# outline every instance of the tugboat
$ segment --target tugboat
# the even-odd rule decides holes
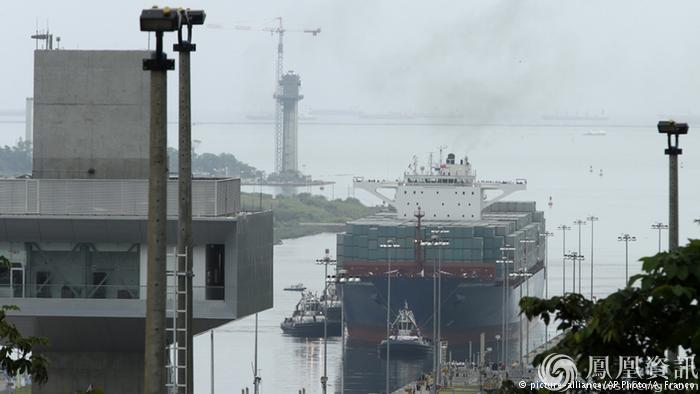
[[[431,342],[423,337],[419,328],[416,323],[413,312],[409,309],[406,300],[404,306],[399,312],[397,317],[391,326],[388,341],[391,354],[421,356],[428,352],[431,348]],[[379,346],[380,356],[384,357],[386,355],[387,339],[384,339]]]
[[[315,294],[308,292],[302,292],[301,299],[296,306],[292,316],[284,319],[280,326],[283,332],[292,336],[307,337],[323,337],[324,333],[324,324],[326,317],[323,311],[324,305]],[[329,320],[327,323],[327,336],[339,335],[340,329],[340,323]]]
[[[304,283],[298,283],[289,286],[283,289],[283,290],[288,291],[302,291],[306,290],[306,287],[302,284]]]
[[[342,302],[339,296],[336,285],[334,280],[327,280],[327,295],[328,296],[321,295],[319,300],[323,308],[325,299],[327,298],[327,312],[328,320],[329,324],[335,324],[340,325],[341,316],[342,310]]]

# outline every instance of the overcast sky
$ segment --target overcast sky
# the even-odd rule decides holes
[[[322,28],[320,36],[288,32],[285,42],[285,70],[293,69],[301,75],[304,98],[301,109],[355,109],[372,113],[405,112],[460,113],[487,119],[515,118],[559,112],[599,114],[603,111],[613,118],[656,118],[660,114],[700,114],[694,107],[700,102],[700,23],[700,2],[694,1],[472,1],[331,1],[327,0],[221,1],[191,1],[184,6],[206,9],[208,23],[232,27],[239,24],[260,27],[275,26],[275,17],[282,16],[288,29]],[[139,32],[138,19],[141,8],[152,6],[153,1],[46,1],[3,1],[5,16],[1,29],[7,57],[3,63],[5,87],[0,94],[0,108],[23,108],[25,97],[32,95],[32,34],[38,22],[42,30],[47,23],[66,49],[138,49],[147,47],[147,34]],[[193,119],[225,118],[232,114],[271,112],[276,45],[276,39],[261,31],[220,30],[198,27],[193,37],[199,49],[193,56]],[[171,93],[175,92],[176,73],[170,73]],[[166,48],[171,48],[173,34],[169,36]]]

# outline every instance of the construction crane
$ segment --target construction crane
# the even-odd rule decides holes
[[[297,30],[283,28],[283,17],[277,17],[278,26],[274,27],[258,27],[239,25],[233,26],[232,30],[255,31],[260,31],[269,32],[271,35],[278,34],[278,42],[275,81],[275,98],[280,92],[280,81],[283,75],[283,61],[284,47],[283,42],[285,33],[306,33],[315,36],[321,33],[321,28],[311,29],[303,29]],[[283,157],[283,138],[282,115],[282,106],[279,100],[275,100],[275,172],[280,173],[282,169]],[[209,24],[209,28],[230,30],[220,25]]]

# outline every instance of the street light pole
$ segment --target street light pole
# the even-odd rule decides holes
[[[437,280],[439,272],[434,261],[433,264],[433,373],[434,383],[431,389],[431,393],[435,394],[438,377],[439,365],[439,339],[438,335],[440,323],[439,320],[439,314],[440,304],[437,296],[438,284]],[[439,234],[444,231],[447,232],[446,230],[433,231],[429,241],[421,241],[419,245],[426,246],[439,246],[449,245],[449,241],[442,241]]]
[[[591,301],[593,301],[594,283],[593,255],[594,249],[594,222],[599,220],[599,218],[593,215],[591,215],[586,218],[591,224],[591,242],[590,265],[590,291]]]
[[[578,262],[579,266],[584,259],[584,256],[576,252],[571,252],[567,254],[565,254],[565,259],[568,259],[572,261],[574,267],[575,267],[577,262]]]
[[[323,394],[326,394],[327,390],[327,379],[328,381],[327,372],[327,321],[328,316],[327,312],[328,308],[327,304],[328,300],[327,287],[328,289],[328,264],[335,264],[336,260],[331,258],[329,249],[325,249],[325,256],[321,259],[316,260],[316,264],[323,264],[325,273],[324,276],[324,288],[323,292],[324,304],[324,346],[323,367],[324,371],[321,380]]]
[[[391,315],[391,253],[392,249],[400,247],[401,246],[392,239],[387,239],[386,243],[378,245],[381,248],[388,248],[387,254],[388,256],[387,281],[387,306],[386,329],[386,380],[385,384],[387,393],[390,394],[390,337]]]
[[[687,134],[689,128],[686,123],[677,123],[673,121],[659,121],[657,127],[659,133],[667,134],[667,148],[664,153],[669,156],[669,251],[673,251],[677,249],[679,245],[678,234],[679,230],[678,223],[679,217],[678,194],[678,156],[682,154],[682,149],[679,148],[679,135]]]
[[[529,297],[529,278],[533,275],[530,273],[530,269],[527,263],[528,251],[527,245],[537,241],[527,238],[519,241],[522,244],[524,244],[524,258],[523,262],[524,268],[529,275],[525,278],[526,290],[526,296]],[[529,327],[530,323],[528,318],[525,321],[525,330],[526,334],[525,337],[526,343],[525,350],[526,360],[526,364],[529,365]]]
[[[629,242],[631,242],[636,241],[636,237],[625,233],[620,236],[618,236],[618,241],[623,242],[625,242],[625,286],[628,286],[629,275],[628,274],[628,248]]]
[[[581,226],[586,224],[586,221],[580,219],[575,221],[574,220],[574,224],[578,225],[578,253],[580,256],[581,252]],[[578,287],[578,293],[580,294],[582,293],[581,289],[582,275],[581,265],[579,262],[578,271],[579,276]]]
[[[518,365],[520,365],[521,377],[524,373],[523,358],[523,345],[522,314],[519,319],[519,356]],[[508,275],[517,278],[521,278],[533,275],[521,267],[515,272]],[[522,280],[518,280],[519,290],[519,297],[522,298]]]
[[[651,225],[652,230],[653,229],[658,230],[658,253],[661,253],[661,234],[662,230],[668,230],[669,226],[660,222]]]
[[[545,285],[545,299],[548,299],[548,238],[553,237],[555,233],[548,231],[543,232],[545,233],[540,233],[540,236],[544,237],[545,255],[544,269]],[[545,344],[548,340],[548,325],[545,329]]]
[[[177,330],[176,338],[179,344],[185,344],[184,351],[180,350],[182,346],[178,346],[177,352],[183,352],[176,359],[179,365],[177,369],[178,383],[184,382],[186,394],[193,394],[193,294],[192,211],[192,170],[191,105],[190,52],[196,51],[196,46],[192,41],[192,25],[203,25],[206,16],[204,12],[184,9],[179,11],[181,22],[178,31],[178,42],[173,46],[173,50],[179,53],[179,97],[178,196],[179,203],[178,208],[177,271],[186,275],[177,275],[178,299],[178,310],[184,309],[184,313],[178,312],[177,322],[184,322],[184,330]],[[258,394],[257,375],[256,371],[255,388],[255,394]],[[187,38],[183,39],[183,29],[187,26]],[[183,366],[181,360],[185,361]]]
[[[502,308],[502,336],[504,343],[502,349],[502,359],[507,368],[509,362],[507,352],[508,348],[509,328],[508,330],[509,320],[509,304],[510,296],[509,298],[510,290],[509,280],[510,274],[510,266],[513,262],[513,260],[507,258],[507,252],[515,251],[515,248],[507,244],[500,248],[503,257],[495,262],[498,264],[503,264],[503,268],[502,273],[503,277]],[[471,348],[470,350],[470,358],[471,356]]]
[[[562,238],[563,242],[562,255],[563,256],[562,261],[562,284],[563,288],[562,295],[566,294],[565,293],[565,281],[566,283],[565,276],[565,268],[566,264],[565,260],[566,250],[566,231],[572,230],[571,229],[571,227],[566,225],[561,225],[557,227],[557,229],[562,231]]]
[[[166,253],[167,235],[166,231],[167,209],[167,180],[168,176],[167,155],[167,71],[174,69],[174,61],[163,52],[163,34],[167,31],[176,31],[180,26],[178,13],[168,8],[161,9],[153,8],[143,10],[140,16],[140,31],[155,32],[156,49],[151,58],[143,60],[143,69],[150,71],[150,102],[148,219],[147,230],[148,237],[146,313],[145,327],[144,370],[144,382],[143,391],[147,394],[164,392],[166,382],[165,367],[166,293]]]

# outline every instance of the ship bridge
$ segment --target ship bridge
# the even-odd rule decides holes
[[[398,218],[413,218],[415,212],[420,208],[425,214],[426,219],[431,220],[466,221],[481,220],[483,210],[515,192],[526,189],[527,183],[523,178],[512,181],[477,181],[471,170],[471,166],[466,157],[457,163],[453,154],[449,154],[446,162],[436,167],[431,165],[429,170],[418,172],[416,162],[409,166],[413,171],[405,174],[403,181],[368,180],[358,176],[352,180],[354,187],[364,190],[396,209]]]

